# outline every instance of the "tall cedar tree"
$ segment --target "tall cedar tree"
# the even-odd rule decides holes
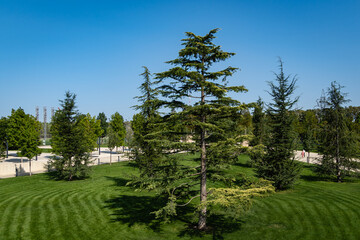
[[[237,188],[207,188],[207,177],[215,181],[220,180],[225,182],[230,180],[224,176],[222,170],[224,165],[237,160],[238,148],[238,139],[227,137],[226,127],[230,125],[224,120],[239,116],[240,111],[248,107],[227,96],[228,92],[243,92],[247,91],[244,86],[228,86],[227,78],[233,75],[237,68],[231,67],[212,73],[210,69],[214,63],[224,61],[234,55],[234,53],[225,52],[218,46],[213,43],[214,35],[219,29],[214,29],[204,36],[199,36],[190,32],[186,33],[187,38],[182,40],[184,48],[180,50],[178,59],[166,62],[175,66],[164,72],[156,74],[164,102],[162,106],[169,109],[169,114],[164,116],[164,121],[160,131],[154,134],[159,134],[160,146],[167,148],[163,152],[166,156],[166,161],[156,174],[162,174],[162,183],[168,194],[168,202],[165,207],[156,212],[157,216],[162,215],[176,215],[176,207],[185,206],[200,196],[198,229],[202,230],[206,229],[208,208],[215,205],[227,208],[229,212],[236,213],[240,212],[242,208],[246,208],[250,196],[271,191],[271,186],[264,184],[260,187],[247,191],[248,195],[244,196],[244,191]],[[181,155],[173,153],[184,151],[200,152],[200,159],[196,160],[199,166],[195,167],[190,167],[178,161]],[[148,186],[153,187],[154,183]]]
[[[342,106],[349,101],[346,97],[348,95],[340,90],[344,87],[336,82],[332,82],[325,95],[322,96],[319,101],[321,122],[322,129],[320,139],[320,143],[319,152],[322,156],[319,168],[320,173],[336,176],[338,182],[342,182],[344,175],[349,173],[359,165],[354,161],[351,159],[358,156],[358,151],[357,147],[359,143],[359,139],[354,131],[350,131],[352,120],[349,120],[346,116],[345,108]]]
[[[158,90],[154,89],[154,84],[151,80],[151,74],[147,67],[144,66],[144,72],[139,75],[143,77],[144,81],[139,88],[142,95],[135,97],[142,104],[133,106],[136,110],[140,110],[140,113],[134,115],[131,125],[134,132],[134,138],[132,144],[132,156],[140,169],[142,175],[153,176],[157,165],[161,159],[161,148],[157,147],[157,143],[153,141],[154,137],[150,134],[155,131],[155,123],[160,120],[160,116],[158,112],[160,102],[158,98]]]
[[[279,190],[288,188],[295,182],[300,172],[300,166],[294,159],[294,154],[295,146],[293,126],[293,117],[290,111],[298,100],[298,96],[294,100],[290,98],[294,93],[296,81],[297,81],[296,77],[290,79],[290,76],[284,76],[282,59],[279,59],[280,67],[280,74],[275,73],[275,82],[269,82],[270,92],[268,92],[271,96],[273,101],[268,106],[267,112],[269,117],[269,124],[270,132],[267,136],[267,140],[265,141],[266,151],[263,161],[259,161],[257,164],[257,172],[259,176],[274,182],[274,186]]]
[[[89,173],[89,164],[90,162],[89,153],[92,149],[93,145],[89,143],[89,136],[94,134],[86,132],[91,130],[91,128],[85,128],[82,120],[86,119],[84,117],[79,115],[75,103],[76,95],[69,92],[66,92],[64,100],[60,100],[61,109],[57,110],[54,115],[50,129],[52,136],[52,152],[61,157],[55,158],[50,163],[51,166],[55,167],[58,178],[63,179],[72,180],[75,178],[81,179],[87,177]]]

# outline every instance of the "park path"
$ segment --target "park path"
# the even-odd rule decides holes
[[[17,156],[16,151],[9,151],[9,157],[4,159],[0,160],[0,179],[5,178],[16,177],[16,168],[18,172],[18,176],[29,175],[29,162],[27,158],[22,158]],[[37,160],[33,159],[31,163],[32,174],[48,172],[47,164],[49,159],[55,155],[51,153],[43,153],[39,155]],[[92,165],[106,164],[110,163],[110,151],[106,148],[100,148],[100,155],[98,150],[92,152],[91,157],[93,161]],[[111,161],[114,162],[125,161],[129,159],[126,155],[127,149],[125,149],[125,152],[122,152],[123,148],[121,146],[117,154],[114,150],[111,155]],[[43,146],[40,148],[52,148],[49,146]]]
[[[18,169],[18,175],[21,176],[25,175],[29,175],[29,161],[25,158],[18,157],[16,154],[16,151],[9,151],[9,157],[0,161],[0,179],[5,178],[16,177],[16,169]],[[32,174],[48,172],[47,163],[50,158],[55,155],[51,153],[42,153],[38,158],[38,160],[31,161]],[[93,165],[106,164],[110,164],[110,151],[106,148],[101,148],[100,155],[98,150],[92,152],[91,158],[93,161]],[[315,153],[310,153],[310,157],[308,159],[308,152],[305,157],[301,157],[301,151],[295,151],[295,159],[302,162],[307,162],[313,164],[318,163],[319,154]],[[119,153],[113,152],[111,156],[112,163],[113,162],[125,161],[129,159],[126,155],[127,149],[125,149],[125,152],[122,152],[122,146],[118,149],[121,150]],[[42,148],[52,148],[49,146],[42,146]]]

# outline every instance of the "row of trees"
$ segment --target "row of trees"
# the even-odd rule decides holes
[[[30,174],[31,176],[31,160],[37,155],[41,153],[41,151],[38,147],[40,144],[40,133],[41,125],[31,114],[26,114],[24,110],[20,108],[16,110],[12,109],[11,115],[6,118],[4,117],[0,119],[0,153],[3,157],[5,153],[5,149],[14,149],[18,150],[18,155],[28,158],[29,162]]]
[[[50,165],[56,169],[56,174],[59,178],[68,180],[79,179],[87,177],[89,173],[90,154],[97,146],[97,141],[102,137],[108,137],[108,147],[111,151],[116,147],[124,145],[124,141],[126,134],[123,117],[117,112],[112,115],[109,124],[104,113],[100,113],[97,118],[82,114],[77,111],[76,102],[76,95],[69,92],[67,92],[64,100],[60,101],[61,109],[56,111],[51,124],[52,142],[52,151],[58,156],[51,161]]]
[[[104,112],[98,115],[98,119],[87,114],[80,114],[76,108],[76,95],[69,92],[67,92],[64,100],[61,100],[61,106],[52,119],[50,130],[52,135],[51,143],[52,147],[52,152],[59,156],[49,161],[49,165],[57,170],[56,173],[59,178],[71,180],[74,178],[82,178],[88,176],[89,169],[90,153],[96,148],[98,138],[106,136],[106,131],[109,139],[109,148],[113,148],[124,144],[125,132],[124,122],[122,116],[118,113],[112,115],[109,129]],[[18,150],[18,155],[29,159],[30,169],[31,176],[31,160],[41,153],[40,144],[41,124],[31,115],[26,113],[20,108],[16,110],[12,110],[10,117],[0,119],[0,153],[3,158],[7,149]]]
[[[317,167],[317,172],[322,175],[335,176],[338,182],[342,181],[343,177],[350,174],[354,175],[359,167],[359,163],[353,159],[359,159],[360,135],[360,107],[345,107],[344,104],[350,101],[346,99],[346,94],[341,91],[343,87],[336,82],[332,82],[330,87],[322,94],[318,101],[318,108],[309,110],[289,110],[284,118],[288,123],[283,122],[277,126],[281,127],[278,132],[287,132],[288,145],[284,145],[285,149],[304,149],[308,154],[308,162],[310,158],[310,151],[314,151],[319,153],[321,157],[318,159],[320,163]],[[255,146],[251,153],[260,173],[262,164],[260,159],[264,159],[264,152],[269,153],[268,147],[273,148],[271,141],[273,136],[279,139],[287,139],[283,137],[276,136],[273,132],[276,127],[272,123],[271,105],[264,111],[264,103],[259,99],[255,107],[252,122],[254,136],[250,144]],[[267,146],[266,150],[263,149]]]

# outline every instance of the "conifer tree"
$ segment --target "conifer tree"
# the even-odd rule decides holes
[[[79,116],[76,105],[75,98],[76,100],[76,95],[69,92],[66,92],[64,100],[60,100],[61,109],[55,112],[52,122],[50,130],[52,134],[52,150],[58,157],[53,159],[50,163],[51,166],[55,167],[58,178],[63,179],[72,180],[75,178],[84,178],[88,176],[89,172],[89,162],[90,164],[89,152],[92,144],[89,145],[88,136],[93,135],[86,132],[92,128],[85,129],[82,121],[83,117]]]
[[[185,207],[195,199],[201,198],[198,206],[199,212],[198,229],[202,230],[206,229],[207,216],[209,207],[216,206],[225,207],[233,213],[239,213],[248,206],[249,200],[252,196],[271,191],[272,187],[262,182],[259,187],[246,191],[246,197],[244,191],[237,188],[207,188],[208,177],[214,181],[232,182],[223,175],[222,169],[225,165],[237,160],[238,148],[238,139],[229,137],[228,127],[230,126],[228,120],[235,116],[240,117],[240,112],[247,106],[227,96],[228,92],[241,92],[248,91],[242,86],[228,86],[227,78],[233,75],[237,68],[229,67],[219,71],[211,72],[213,64],[229,58],[235,54],[226,52],[212,42],[218,29],[214,29],[204,36],[199,36],[189,32],[185,33],[187,38],[182,40],[184,48],[180,50],[178,59],[166,62],[174,66],[167,71],[156,74],[157,83],[162,97],[161,106],[169,110],[162,117],[161,121],[154,123],[155,127],[146,135],[152,138],[146,141],[155,143],[157,148],[161,148],[161,157],[152,176],[147,175],[131,183],[149,189],[159,189],[168,199],[167,205],[155,212],[157,217],[175,216],[178,207]],[[181,164],[182,155],[177,153],[183,151],[200,153],[200,157],[196,159],[196,163],[189,165]]]
[[[290,76],[285,76],[281,59],[279,59],[280,74],[275,74],[275,82],[269,82],[270,89],[269,93],[273,101],[268,106],[267,113],[269,117],[269,125],[270,131],[265,142],[266,150],[263,160],[257,162],[257,172],[259,176],[274,182],[274,186],[279,190],[289,188],[296,180],[300,171],[300,165],[294,161],[294,153],[295,147],[293,124],[293,117],[290,111],[298,100],[298,96],[294,99],[291,98],[294,92],[297,79],[295,77],[290,80]]]
[[[260,97],[259,97],[254,108],[253,118],[252,119],[253,125],[254,131],[253,129],[254,138],[252,142],[253,147],[254,146],[259,144],[263,144],[265,135],[265,118],[264,107],[264,103]]]
[[[155,123],[160,120],[160,116],[158,112],[160,101],[157,97],[159,92],[154,88],[154,84],[151,80],[151,74],[147,67],[144,66],[144,72],[139,76],[143,76],[144,81],[139,88],[142,95],[135,97],[139,101],[140,105],[136,105],[133,107],[141,112],[134,115],[131,125],[134,132],[134,137],[132,145],[132,156],[140,169],[143,176],[153,176],[157,165],[158,165],[161,160],[161,148],[157,146],[157,142],[154,142],[154,137],[150,134],[157,131]]]
[[[344,87],[336,82],[332,82],[330,88],[328,88],[326,94],[319,99],[321,123],[322,129],[320,137],[320,143],[319,152],[322,156],[319,168],[320,173],[336,176],[338,182],[342,182],[345,175],[355,168],[358,168],[358,165],[352,158],[358,157],[358,149],[359,139],[355,132],[350,131],[352,120],[346,118],[344,104],[351,100],[346,99],[347,94],[340,90]]]

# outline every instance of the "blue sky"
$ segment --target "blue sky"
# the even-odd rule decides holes
[[[129,121],[135,112],[130,107],[136,103],[133,97],[139,95],[138,87],[141,83],[142,66],[147,66],[151,72],[162,72],[170,67],[163,62],[176,58],[186,30],[202,36],[214,28],[221,28],[214,43],[221,45],[225,51],[235,52],[236,55],[220,66],[230,65],[242,69],[229,80],[232,85],[245,85],[250,92],[234,96],[244,102],[256,101],[260,95],[265,101],[270,101],[267,82],[274,79],[273,73],[278,71],[278,56],[284,61],[285,74],[297,75],[298,81],[296,94],[301,96],[297,107],[306,109],[315,107],[322,90],[330,86],[331,81],[337,81],[344,86],[353,106],[360,105],[360,17],[360,1],[305,0],[299,1],[210,1],[108,1],[78,1],[74,0],[32,1],[0,0],[0,116],[9,116],[12,108],[22,107],[27,113],[35,114],[35,107],[39,105],[41,118],[43,106],[57,108],[67,89],[77,94],[77,104],[80,112],[95,115],[103,111],[108,117],[117,111]]]

